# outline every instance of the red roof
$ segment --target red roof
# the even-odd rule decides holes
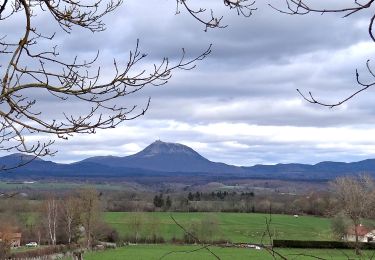
[[[371,229],[368,228],[362,225],[358,225],[356,228],[356,229],[358,236],[364,236],[370,232],[371,232]],[[352,227],[348,230],[348,234],[351,235],[355,235],[355,229]]]
[[[20,239],[22,236],[22,234],[18,232],[11,232],[13,233],[8,233],[6,236],[12,239]],[[2,236],[3,237],[4,234],[0,232],[0,241]]]

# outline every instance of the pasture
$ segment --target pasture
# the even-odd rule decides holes
[[[205,249],[199,250],[200,246],[156,245],[134,245],[132,246],[127,246],[112,250],[96,252],[89,252],[84,255],[84,259],[89,260],[159,260],[157,259],[172,260],[174,259],[179,260],[210,260],[216,258]],[[359,259],[370,259],[373,252],[363,252],[362,258],[356,257],[353,250],[321,250],[315,249],[311,250],[307,249],[277,249],[276,251],[287,257],[289,259],[301,260],[313,259],[310,255],[321,258],[314,258],[317,259],[328,259],[333,260],[346,259],[350,259],[354,260]],[[230,248],[210,247],[211,250],[223,260],[241,260],[245,259],[260,260],[274,259],[266,250],[259,250],[243,248]],[[276,257],[276,259],[281,259]]]
[[[121,236],[131,236],[135,231],[146,237],[153,232],[158,234],[166,240],[170,240],[173,238],[182,238],[185,232],[173,222],[170,216],[172,215],[182,226],[189,230],[196,223],[201,223],[204,229],[205,224],[210,222],[217,223],[212,226],[214,239],[221,239],[228,240],[232,242],[243,242],[260,243],[262,236],[266,229],[266,219],[270,217],[268,214],[248,213],[181,213],[155,212],[143,213],[121,212],[105,212],[104,217],[105,221],[117,230]],[[274,239],[316,240],[333,240],[330,224],[330,219],[326,218],[310,216],[301,216],[297,218],[287,215],[272,214],[271,219],[270,230]],[[137,230],[134,229],[137,224]],[[263,241],[265,244],[269,241]]]

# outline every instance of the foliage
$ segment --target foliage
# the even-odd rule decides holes
[[[166,209],[170,209],[172,205],[172,201],[170,197],[171,196],[167,196],[165,204]]]
[[[338,240],[340,240],[346,235],[350,225],[348,218],[343,214],[342,213],[338,213],[332,218],[331,227],[333,233]]]
[[[154,206],[158,208],[160,208],[164,206],[164,201],[163,194],[158,195],[160,196],[156,195],[155,196],[153,202]]]
[[[190,192],[189,191],[187,199],[190,201],[194,200],[194,195]]]

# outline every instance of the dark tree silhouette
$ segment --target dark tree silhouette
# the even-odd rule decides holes
[[[160,208],[164,206],[164,201],[163,194],[159,194],[161,195],[155,195],[153,202],[154,206],[158,208]]]

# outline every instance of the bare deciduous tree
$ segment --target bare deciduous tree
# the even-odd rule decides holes
[[[58,202],[54,196],[49,196],[44,203],[44,208],[46,219],[46,224],[49,238],[50,242],[52,245],[56,245],[56,236],[58,217]]]
[[[99,193],[95,189],[89,188],[85,188],[80,191],[79,196],[80,202],[81,222],[84,228],[85,238],[87,248],[92,248],[92,242],[95,225],[99,219],[101,210],[100,209]]]
[[[141,233],[145,223],[145,216],[143,213],[139,212],[134,212],[136,213],[131,214],[129,221],[129,227],[133,237],[136,242],[138,242],[141,237]]]
[[[71,244],[74,233],[75,233],[78,226],[79,220],[79,200],[72,196],[70,195],[68,196],[62,200],[60,208],[61,210],[61,214],[62,220],[65,226],[64,229],[67,237],[68,243],[69,244]]]
[[[337,197],[337,210],[342,211],[351,221],[355,235],[356,253],[359,254],[359,242],[358,227],[360,226],[362,219],[371,215],[374,207],[375,196],[374,183],[370,177],[366,176],[361,176],[356,178],[354,177],[339,177],[331,184]]]
[[[201,226],[200,235],[202,239],[200,239],[207,242],[213,243],[215,239],[218,234],[219,220],[214,214],[208,214],[202,219],[201,220]]]

